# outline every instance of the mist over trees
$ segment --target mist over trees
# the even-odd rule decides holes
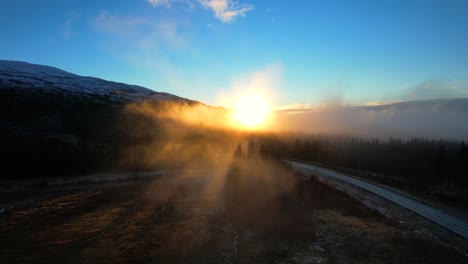
[[[436,140],[418,137],[412,138],[391,137],[386,140],[380,138],[349,136],[334,136],[328,133],[314,135],[285,133],[257,133],[248,137],[246,133],[234,132],[227,128],[180,122],[171,115],[160,114],[166,108],[157,101],[132,110],[158,109],[157,115],[150,111],[129,111],[125,105],[108,102],[105,98],[97,97],[92,100],[54,96],[40,92],[27,94],[2,89],[0,109],[0,142],[2,146],[0,155],[5,173],[2,178],[72,175],[100,171],[126,171],[168,169],[190,166],[208,167],[219,162],[228,162],[235,155],[239,157],[257,155],[269,159],[296,158],[315,162],[332,167],[337,167],[388,175],[397,184],[402,178],[417,185],[428,184],[436,186],[440,184],[468,186],[468,146],[461,140]],[[178,113],[190,113],[193,105],[180,105]],[[220,110],[209,117],[223,116],[224,112]],[[201,107],[196,115],[205,111]]]
[[[236,134],[229,131],[211,127],[184,123],[176,119],[165,116],[152,116],[144,114],[140,111],[130,111],[128,104],[112,102],[105,97],[96,96],[91,98],[61,96],[40,91],[20,92],[13,89],[0,89],[0,158],[3,172],[0,178],[10,179],[76,175],[100,172],[116,172],[143,171],[165,169],[178,169],[190,166],[208,166],[219,163],[224,157],[225,153],[229,153],[237,141]],[[164,113],[167,102],[153,101],[151,107]],[[196,104],[189,101],[177,103],[184,109]]]

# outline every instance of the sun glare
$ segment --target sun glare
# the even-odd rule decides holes
[[[270,108],[264,98],[256,94],[249,94],[241,97],[238,100],[234,110],[235,110],[234,117],[242,126],[249,128],[255,128],[259,126],[269,116]]]

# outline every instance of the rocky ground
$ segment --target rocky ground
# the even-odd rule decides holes
[[[386,218],[389,221],[414,232],[418,237],[422,237],[445,245],[456,250],[463,255],[468,256],[468,240],[464,239],[464,238],[432,221],[423,217],[418,214],[373,193],[369,192],[351,184],[335,179],[318,174],[312,174],[308,171],[304,170],[301,173],[306,177],[311,177],[333,188],[341,191],[349,195],[355,199]],[[458,217],[466,217],[466,215],[461,215]]]
[[[453,249],[390,221],[364,206],[348,195],[313,179],[305,181],[285,168],[262,169],[259,165],[247,170],[242,164],[228,171],[184,173],[137,181],[90,186],[61,192],[24,207],[0,216],[0,253],[1,263],[245,263],[466,263],[468,259]],[[272,177],[286,174],[289,179],[281,180]],[[236,188],[226,188],[225,183],[229,183]]]

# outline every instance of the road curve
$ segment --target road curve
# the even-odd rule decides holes
[[[421,203],[415,200],[402,195],[385,188],[380,187],[358,179],[350,177],[338,172],[313,165],[292,161],[287,161],[293,168],[310,170],[311,172],[318,173],[321,175],[334,178],[349,183],[385,198],[402,206],[436,223],[446,228],[467,239],[468,239],[468,223],[438,209]]]

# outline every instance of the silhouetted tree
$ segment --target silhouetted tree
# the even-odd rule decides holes
[[[237,158],[242,158],[243,154],[242,153],[242,149],[241,144],[238,144],[238,145],[234,153],[234,157]]]
[[[255,144],[252,138],[250,138],[248,142],[248,157],[250,157],[254,156],[255,152]]]

